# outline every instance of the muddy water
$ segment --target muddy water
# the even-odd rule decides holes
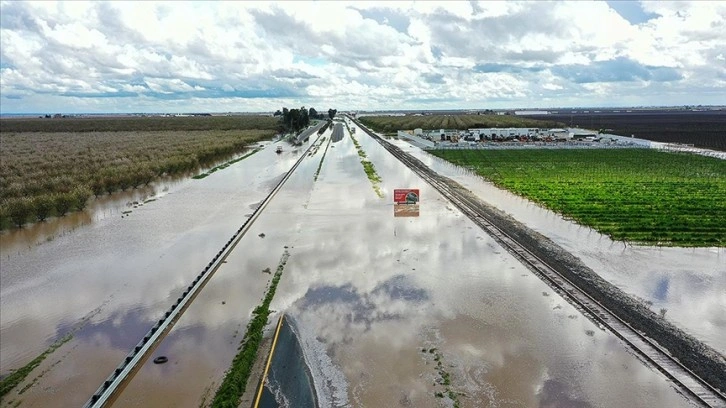
[[[197,173],[189,173],[168,176],[144,186],[90,199],[85,210],[70,213],[63,217],[51,218],[45,221],[26,225],[21,229],[11,229],[0,232],[0,246],[5,256],[12,254],[18,255],[46,242],[51,241],[60,236],[73,233],[77,229],[110,217],[115,217],[156,200],[167,194],[170,189],[176,189],[180,183],[189,182],[189,178]],[[258,144],[262,146],[269,144],[269,141]],[[198,171],[200,173],[209,169],[205,168]]]
[[[45,350],[52,341],[72,331],[75,338],[54,353],[26,382],[43,373],[37,383],[20,396],[24,406],[49,406],[72,406],[82,405],[105,378],[238,228],[300,154],[297,150],[278,155],[269,147],[255,155],[200,180],[186,179],[155,195],[156,200],[134,208],[127,215],[116,214],[98,218],[72,232],[29,246],[21,251],[2,251],[2,284],[0,292],[0,367],[3,375],[25,364]],[[4,402],[17,398],[11,394]]]
[[[441,174],[450,177],[472,191],[484,200],[498,207],[554,241],[575,255],[603,277],[628,293],[646,301],[652,310],[658,313],[665,309],[665,317],[722,353],[726,355],[726,248],[666,248],[626,245],[620,242],[614,242],[607,237],[589,228],[581,226],[522,198],[497,188],[471,172],[432,156],[402,141],[392,141],[418,158]]]
[[[444,406],[452,401],[436,397],[437,392],[456,395],[462,406],[689,406],[661,375],[638,362],[613,335],[599,329],[549,288],[401,164],[391,160],[375,142],[360,134],[358,138],[383,179],[384,200],[376,197],[347,138],[331,150],[303,214],[307,215],[295,239],[294,248],[271,308],[284,311],[296,322],[311,370],[316,379],[321,406]],[[420,218],[393,218],[391,190],[406,187],[421,188]],[[442,370],[448,373],[451,385],[441,385]]]
[[[301,226],[304,207],[313,187],[313,178],[324,149],[320,149],[313,155],[306,158],[241,240],[239,244],[171,330],[168,336],[161,341],[153,356],[166,355],[170,361],[162,366],[149,361],[143,365],[114,403],[113,407],[148,406],[198,407],[203,402],[211,400],[224,375],[236,353],[253,309],[259,305],[284,251],[295,252],[293,240]],[[330,137],[332,132],[328,130],[323,136]],[[299,149],[307,148],[307,143]]]
[[[634,358],[614,336],[602,331],[552,291],[434,191],[360,131],[357,136],[382,178],[383,200],[372,190],[349,136],[329,148],[318,181],[312,182],[322,151],[306,159],[151,356],[166,355],[170,361],[162,366],[146,362],[116,401],[115,406],[196,406],[212,397],[237,348],[252,309],[259,303],[271,276],[262,270],[275,268],[286,246],[291,253],[271,308],[295,319],[323,406],[439,406],[447,401],[434,393],[456,392],[462,406],[688,406],[663,377]],[[110,217],[30,249],[11,269],[19,281],[2,290],[2,373],[39,354],[54,337],[79,324],[83,316],[90,316],[71,341],[59,349],[39,370],[50,369],[21,397],[23,406],[70,406],[83,404],[100,383],[237,228],[299,154],[299,150],[278,155],[268,149],[207,178],[180,183],[160,199],[133,210],[128,218]],[[404,187],[420,188],[422,198],[419,218],[393,218],[392,189]],[[450,386],[437,384],[443,371],[449,374]]]

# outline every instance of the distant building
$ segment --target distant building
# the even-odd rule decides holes
[[[514,111],[515,115],[546,115],[551,113],[548,111],[532,110],[530,111]]]
[[[556,129],[551,129],[546,133],[550,136],[556,140],[566,140],[571,139],[571,134],[568,130],[559,128],[554,128]]]

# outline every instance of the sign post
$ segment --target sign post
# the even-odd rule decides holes
[[[393,200],[394,198],[394,217],[419,217],[419,209],[420,193],[419,189],[394,189]]]

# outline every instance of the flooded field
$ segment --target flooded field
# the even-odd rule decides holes
[[[659,314],[665,308],[665,317],[722,353],[726,355],[726,248],[680,248],[625,245],[621,242],[614,242],[607,237],[589,228],[581,226],[533,203],[506,191],[499,189],[472,172],[430,155],[402,141],[392,141],[398,146],[421,160],[437,172],[455,180],[476,194],[485,201],[494,205],[548,237],[578,257],[603,277],[628,293],[641,299]]]
[[[294,321],[322,406],[450,406],[456,401],[462,406],[678,407],[691,405],[661,374],[641,363],[615,336],[599,328],[540,280],[435,191],[363,133],[357,131],[357,138],[380,176],[383,199],[376,196],[348,134],[329,148],[317,181],[313,180],[324,148],[306,158],[156,349],[114,401],[113,406],[154,406],[197,407],[210,401],[237,350],[253,308],[258,305],[283,252],[290,254],[271,307]],[[309,144],[276,156],[274,146],[201,180],[179,180],[127,215],[91,213],[85,223],[51,239],[3,239],[0,329],[0,372],[4,375],[42,353],[54,340],[70,332],[75,336],[46,359],[19,388],[36,381],[20,395],[17,389],[3,399],[3,406],[79,406],[86,402],[92,393],[241,224]],[[686,298],[698,290],[705,317],[698,333],[719,348],[718,310],[724,306],[716,289],[723,284],[723,250],[691,263],[669,254],[658,268],[619,270],[623,251],[635,266],[645,263],[638,256],[655,257],[648,249],[617,247],[572,226],[499,191],[471,175],[421,153],[415,153],[435,169],[499,204],[576,254],[610,280],[649,301],[652,279],[668,278],[662,299],[651,300],[654,308],[668,307],[667,316],[680,324],[676,296]],[[394,218],[392,194],[395,188],[419,188],[421,193],[419,217]],[[157,366],[150,360],[164,354],[170,361]]]
[[[200,180],[187,179],[166,185],[143,206],[115,208],[90,214],[86,225],[68,227],[74,230],[23,248],[4,240],[2,254],[2,283],[0,291],[0,368],[3,376],[40,354],[56,339],[73,332],[74,338],[55,352],[29,377],[28,381],[53,366],[36,384],[21,395],[24,405],[44,406],[50,399],[64,406],[82,405],[133,346],[165,311],[267,194],[298,157],[295,151],[279,156],[274,153],[274,147],[269,147],[235,165]]]

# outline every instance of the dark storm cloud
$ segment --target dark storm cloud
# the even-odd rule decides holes
[[[647,81],[654,81],[658,82],[679,80],[683,77],[676,69],[668,67],[663,67],[643,65],[628,58],[622,57],[611,60],[594,62],[589,65],[576,64],[555,66],[551,70],[554,75],[561,77],[576,83],[610,82]]]
[[[435,84],[443,84],[445,83],[445,79],[444,75],[435,73],[424,73],[426,74],[422,74],[422,78],[428,83]]]
[[[276,69],[278,70],[271,71],[269,75],[276,78],[293,79],[297,80],[310,79],[317,79],[320,77],[295,69]]]
[[[120,17],[120,13],[114,8],[113,3],[103,2],[98,2],[93,4],[95,5],[95,14],[99,23],[97,26],[100,31],[109,38],[113,38],[120,43],[125,43],[131,45],[139,45],[147,42],[142,35],[124,24]]]
[[[532,61],[539,62],[554,63],[559,58],[559,54],[550,50],[536,50],[527,49],[520,51],[510,51],[502,53],[503,59],[510,61],[523,61],[528,62]]]
[[[0,16],[0,25],[3,29],[36,32],[42,31],[31,11],[25,3],[19,2],[9,2],[4,4]]]
[[[129,92],[121,91],[119,92],[66,92],[58,93],[58,95],[62,96],[84,98],[117,98],[136,97],[140,95],[138,92]]]
[[[508,73],[539,72],[545,70],[546,68],[542,66],[524,67],[519,66],[511,64],[489,63],[481,63],[475,65],[473,69],[474,72],[483,73],[493,73],[504,72]]]

